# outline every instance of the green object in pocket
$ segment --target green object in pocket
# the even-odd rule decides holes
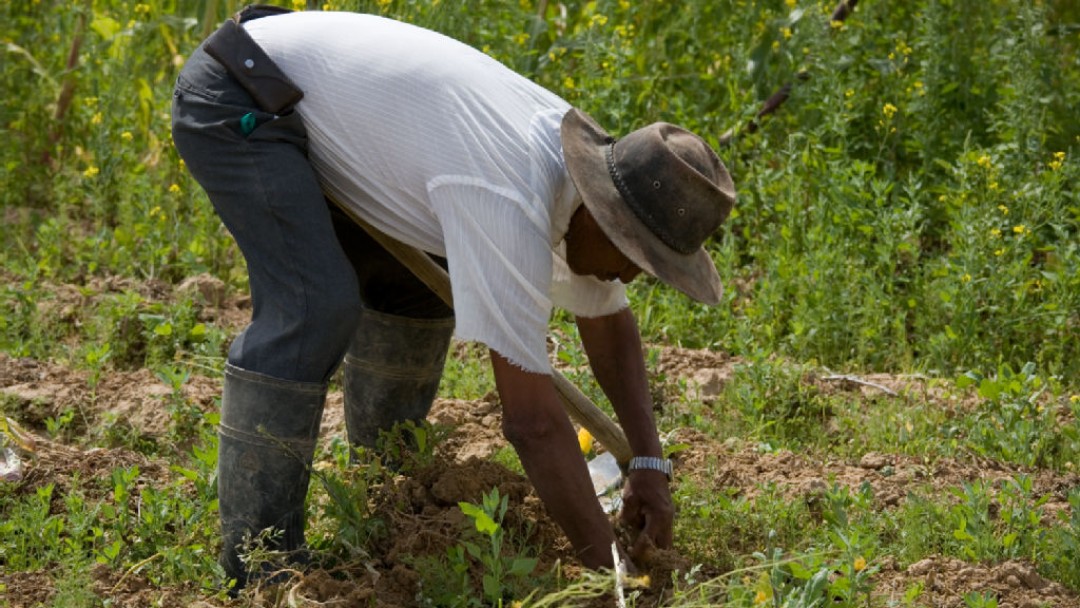
[[[240,122],[241,131],[245,137],[250,134],[256,129],[257,123],[254,113],[249,112],[242,116]]]

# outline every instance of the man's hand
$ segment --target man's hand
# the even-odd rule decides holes
[[[637,325],[629,308],[604,317],[577,319],[582,341],[597,380],[614,407],[635,456],[662,457],[662,450],[652,414],[652,406]],[[637,534],[630,551],[630,558],[639,562],[648,562],[648,552],[654,547],[671,548],[674,510],[667,478],[663,472],[647,470],[634,470],[629,474],[623,496],[622,522]]]
[[[674,510],[667,478],[663,472],[647,470],[637,470],[629,473],[623,494],[623,505],[620,520],[637,534],[630,549],[630,558],[640,565],[647,564],[649,560],[649,554],[654,547],[665,549],[670,548],[672,544]]]

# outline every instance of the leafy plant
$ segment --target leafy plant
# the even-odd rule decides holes
[[[967,608],[998,608],[998,600],[997,595],[990,591],[984,592],[976,591],[972,591],[965,594],[963,598]]]
[[[505,555],[506,531],[501,525],[507,510],[507,496],[500,496],[498,488],[494,488],[484,495],[481,505],[463,502],[458,505],[461,510],[472,522],[481,539],[480,543],[463,539],[459,547],[451,550],[452,560],[460,565],[466,554],[482,566],[482,596],[486,601],[499,606],[519,587],[516,583],[533,572],[537,564],[537,559],[518,555]]]
[[[385,523],[372,509],[372,486],[380,483],[386,476],[385,469],[376,458],[366,462],[357,460],[352,447],[337,438],[330,447],[335,467],[321,467],[313,469],[312,476],[318,482],[317,486],[326,494],[321,496],[312,490],[313,520],[320,523],[311,532],[311,545],[317,550],[340,557],[345,562],[366,558],[368,544],[385,534]]]
[[[1049,546],[1057,547],[1056,553],[1047,555],[1047,561],[1042,568],[1050,576],[1075,590],[1080,590],[1080,573],[1075,566],[1080,558],[1080,489],[1074,489],[1069,492],[1068,499],[1069,507],[1068,512],[1060,512],[1058,525],[1049,531],[1050,541]]]
[[[1042,395],[1048,388],[1046,382],[1035,374],[1035,364],[1028,362],[1019,372],[1015,372],[1006,364],[1001,365],[996,377],[984,377],[971,371],[958,379],[957,386],[963,388],[977,384],[979,396],[984,399],[971,424],[967,443],[980,454],[1025,466],[1047,466],[1053,463],[1062,451],[1063,438],[1054,407],[1047,407]]]

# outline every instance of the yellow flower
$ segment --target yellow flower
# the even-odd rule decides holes
[[[519,46],[525,46],[530,38],[530,34],[525,32],[521,32],[523,33],[516,34],[513,39],[515,44]]]
[[[765,604],[768,600],[768,594],[764,590],[760,589],[756,592],[754,599],[754,605],[757,606]]]
[[[181,189],[178,184],[174,183],[173,182],[168,189],[169,192],[174,194],[182,192],[181,191]]]
[[[991,236],[994,237],[1000,237],[1001,235],[1001,230],[997,228],[992,228],[990,231]]]
[[[99,174],[99,168],[95,166],[91,165],[83,172],[83,176],[87,178],[92,178]]]
[[[961,279],[963,283],[967,283],[971,281],[972,277],[969,273],[965,273],[962,277]]]
[[[1076,403],[1080,403],[1080,395],[1073,395],[1071,396],[1070,397],[1070,402],[1075,404]]]
[[[887,119],[892,119],[897,111],[897,107],[890,103],[886,103],[883,107],[882,111]]]
[[[988,169],[992,166],[992,161],[989,156],[985,155],[981,155],[977,161],[977,164],[981,167]]]
[[[779,41],[775,40],[774,40],[771,46],[771,47],[773,51],[777,51],[779,49],[780,45]]]
[[[1013,232],[1021,235],[1027,232],[1026,226],[1022,224],[1013,227]]]
[[[862,572],[867,567],[867,563],[865,558],[859,555],[854,561],[853,565],[856,572]]]
[[[830,21],[830,27],[833,29],[840,29],[844,27],[844,22],[837,20],[834,20]]]
[[[124,131],[120,136],[123,141],[128,142],[132,141],[133,137],[132,133],[128,131]]]
[[[1064,161],[1066,156],[1065,152],[1058,151],[1053,154],[1053,160],[1049,162],[1049,167],[1055,171],[1060,169]]]
[[[1000,210],[1003,215],[1008,215],[1009,211],[1008,207],[1003,204],[999,204],[998,206],[999,212]]]
[[[1003,248],[1001,249],[997,249],[994,251],[994,255],[999,257],[1003,255],[1005,251]]]
[[[638,576],[629,576],[625,579],[626,587],[631,589],[640,588],[648,588],[651,582],[649,574]]]
[[[789,9],[793,9],[795,8],[797,4],[797,0],[785,0],[785,4]]]
[[[580,449],[583,454],[588,454],[593,450],[594,439],[591,433],[587,429],[583,428],[578,431],[578,440]]]
[[[92,125],[100,125],[103,119],[103,116],[101,112],[96,112],[92,117],[90,121]]]
[[[597,14],[599,15],[593,15],[590,20],[590,27],[602,26],[606,24],[608,20],[607,16]]]
[[[783,27],[782,29],[781,27],[781,33],[784,39],[786,40],[791,38],[793,34],[791,28],[787,27]]]
[[[999,186],[998,182],[994,181],[991,181],[988,185],[989,190],[994,191],[998,190]]]
[[[566,89],[575,89],[575,83],[573,77],[567,76],[564,80],[563,84]]]
[[[849,88],[845,92],[845,97],[849,98],[853,97],[855,93],[854,90]]]

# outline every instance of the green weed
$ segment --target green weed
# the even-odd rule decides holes
[[[1043,568],[1047,575],[1059,581],[1073,589],[1080,591],[1080,571],[1076,566],[1080,557],[1080,489],[1073,489],[1068,495],[1069,509],[1068,513],[1063,512],[1059,513],[1059,525],[1049,531],[1050,539],[1048,546],[1057,548],[1057,555],[1047,555],[1048,563],[1044,564]]]
[[[768,443],[772,447],[801,445],[818,441],[834,411],[829,399],[814,386],[802,381],[806,369],[767,358],[736,367],[733,380],[725,385],[722,401],[729,404],[742,421],[740,434]]]
[[[525,547],[520,545],[520,541],[510,536],[502,524],[508,507],[508,496],[501,496],[496,487],[483,496],[481,504],[462,502],[458,505],[470,526],[459,543],[449,548],[442,564],[437,568],[420,568],[425,574],[421,584],[426,604],[441,606],[498,606],[509,605],[510,600],[534,595],[527,592],[536,584],[533,575],[538,560],[523,553]],[[473,583],[472,573],[479,570],[479,586]]]
[[[998,600],[997,595],[992,592],[986,592],[972,591],[965,594],[963,598],[966,608],[998,608]]]
[[[508,596],[512,597],[515,588],[520,589],[521,580],[533,573],[538,559],[519,555],[513,556],[504,555],[504,543],[511,541],[502,525],[506,513],[508,496],[500,496],[497,488],[493,488],[488,494],[484,495],[481,505],[462,502],[458,506],[473,523],[483,542],[462,541],[460,546],[470,558],[482,564],[483,569],[482,580],[483,597],[486,601],[500,606]],[[459,550],[454,553],[455,559],[465,557]]]
[[[805,548],[805,538],[813,532],[813,521],[806,502],[786,500],[775,487],[765,487],[763,493],[751,499],[733,494],[733,492],[701,487],[688,483],[681,483],[675,489],[675,500],[680,506],[680,516],[676,519],[675,530],[676,543],[690,560],[696,563],[711,563],[723,570],[734,569],[743,565],[747,556],[770,544],[779,544],[787,547]]]
[[[1045,467],[1056,466],[1062,460],[1071,461],[1076,455],[1065,450],[1075,449],[1075,444],[1068,441],[1068,433],[1076,434],[1076,420],[1064,425],[1059,423],[1056,394],[1051,400],[1043,397],[1048,388],[1054,393],[1060,391],[1035,373],[1035,363],[1027,363],[1016,373],[1006,364],[1000,366],[996,377],[984,377],[971,371],[958,379],[957,386],[961,388],[977,385],[978,395],[984,400],[969,423],[967,444],[979,454],[1028,467],[1036,466]]]
[[[381,464],[376,459],[366,463],[355,461],[353,448],[339,439],[331,444],[331,454],[335,467],[318,467],[313,470],[312,477],[318,482],[312,490],[312,497],[309,502],[313,525],[309,537],[312,548],[328,556],[332,556],[346,563],[368,558],[367,547],[372,541],[386,535],[385,524],[372,509],[372,485],[377,484],[386,476]]]

